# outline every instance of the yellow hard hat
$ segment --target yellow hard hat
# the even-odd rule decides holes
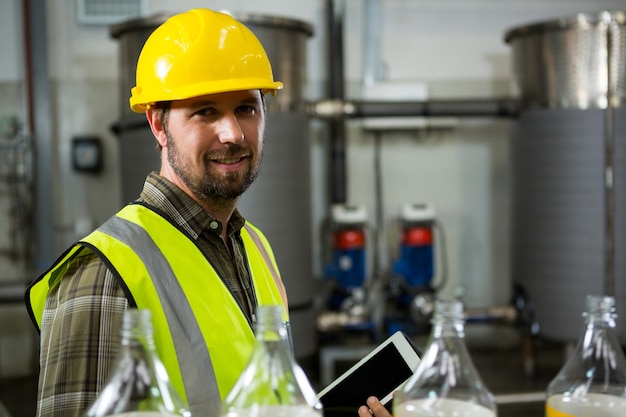
[[[282,82],[274,81],[270,62],[264,49],[257,37],[244,25],[229,15],[207,9],[194,9],[172,16],[156,28],[146,41],[138,59],[136,73],[136,86],[132,88],[129,101],[132,111],[140,113],[145,111],[150,105],[160,101],[178,100],[221,92],[258,89],[275,94],[276,90],[282,88]]]

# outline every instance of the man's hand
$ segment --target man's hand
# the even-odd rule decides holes
[[[363,405],[358,409],[358,413],[359,417],[371,417],[372,415],[376,417],[392,417],[388,410],[384,406],[376,397],[372,396],[367,399],[367,406]]]

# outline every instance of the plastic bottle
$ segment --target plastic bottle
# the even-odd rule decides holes
[[[192,417],[188,406],[181,398],[170,384],[165,367],[160,360],[155,349],[151,311],[143,309],[130,309],[125,312],[123,321],[121,349],[118,355],[117,364],[103,390],[87,412],[86,417],[120,416],[137,417],[177,416],[182,417]]]
[[[257,310],[256,341],[252,354],[245,369],[225,399],[222,406],[222,415],[230,417],[322,417],[322,406],[305,373],[296,362],[288,346],[288,336],[282,320],[282,306],[259,306]]]
[[[584,330],[574,350],[557,375],[550,383],[547,389],[546,417],[626,417],[626,360],[615,331],[615,299],[609,296],[587,295]]]
[[[420,363],[412,376],[393,398],[393,412],[395,417],[496,417],[496,404],[493,396],[482,381],[472,361],[465,344],[463,306],[459,300],[446,301],[437,299],[432,322],[433,326],[428,344]]]

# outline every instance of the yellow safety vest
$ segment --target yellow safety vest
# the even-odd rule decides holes
[[[245,315],[227,287],[193,240],[172,223],[151,209],[140,204],[129,204],[91,234],[68,250],[52,267],[30,286],[27,292],[28,308],[35,325],[40,328],[46,297],[49,291],[63,275],[74,256],[82,246],[89,247],[104,258],[115,275],[121,279],[139,308],[147,308],[152,311],[157,351],[175,388],[189,403],[192,415],[207,416],[218,415],[221,401],[231,389],[247,362],[254,342],[254,333]],[[284,308],[284,319],[288,320],[285,294],[272,251],[267,241],[258,229],[247,222],[241,233],[250,269],[254,291],[258,305],[281,304]]]

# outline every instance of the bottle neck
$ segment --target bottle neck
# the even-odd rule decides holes
[[[616,326],[615,301],[613,297],[607,296],[599,296],[591,295],[587,297],[587,307],[586,311],[583,315],[587,330],[591,327],[608,328],[613,328]]]
[[[280,340],[284,341],[288,341],[288,332],[284,325],[282,318],[282,308],[279,306],[275,306],[259,306],[257,310],[257,320],[255,328],[256,332],[256,339],[263,341],[276,341]]]
[[[465,338],[464,328],[464,324],[463,320],[448,320],[450,319],[438,321],[436,320],[433,321],[433,328],[432,333],[433,337],[438,338],[446,337],[447,338]]]
[[[621,349],[614,329],[616,327],[615,300],[613,297],[605,296],[597,296],[591,295],[587,297],[587,310],[583,315],[585,322],[584,332],[582,337],[579,341],[577,348],[582,356],[583,360],[591,360],[603,357],[613,350],[611,346],[616,345],[617,349]],[[615,352],[607,357],[614,356]],[[610,365],[611,368],[615,365]]]
[[[439,338],[443,337],[450,338],[464,338],[464,323],[463,306],[461,302],[457,300],[446,301],[438,300],[435,306],[435,311],[432,322],[433,326],[432,333],[433,338]]]
[[[586,329],[593,328],[615,328],[616,324],[615,322],[615,318],[611,316],[602,316],[590,315],[585,317],[585,321]]]
[[[154,350],[155,346],[153,333],[154,331],[149,310],[145,310],[131,309],[125,314],[122,329],[122,347],[127,348],[140,345],[141,346],[148,350]]]

